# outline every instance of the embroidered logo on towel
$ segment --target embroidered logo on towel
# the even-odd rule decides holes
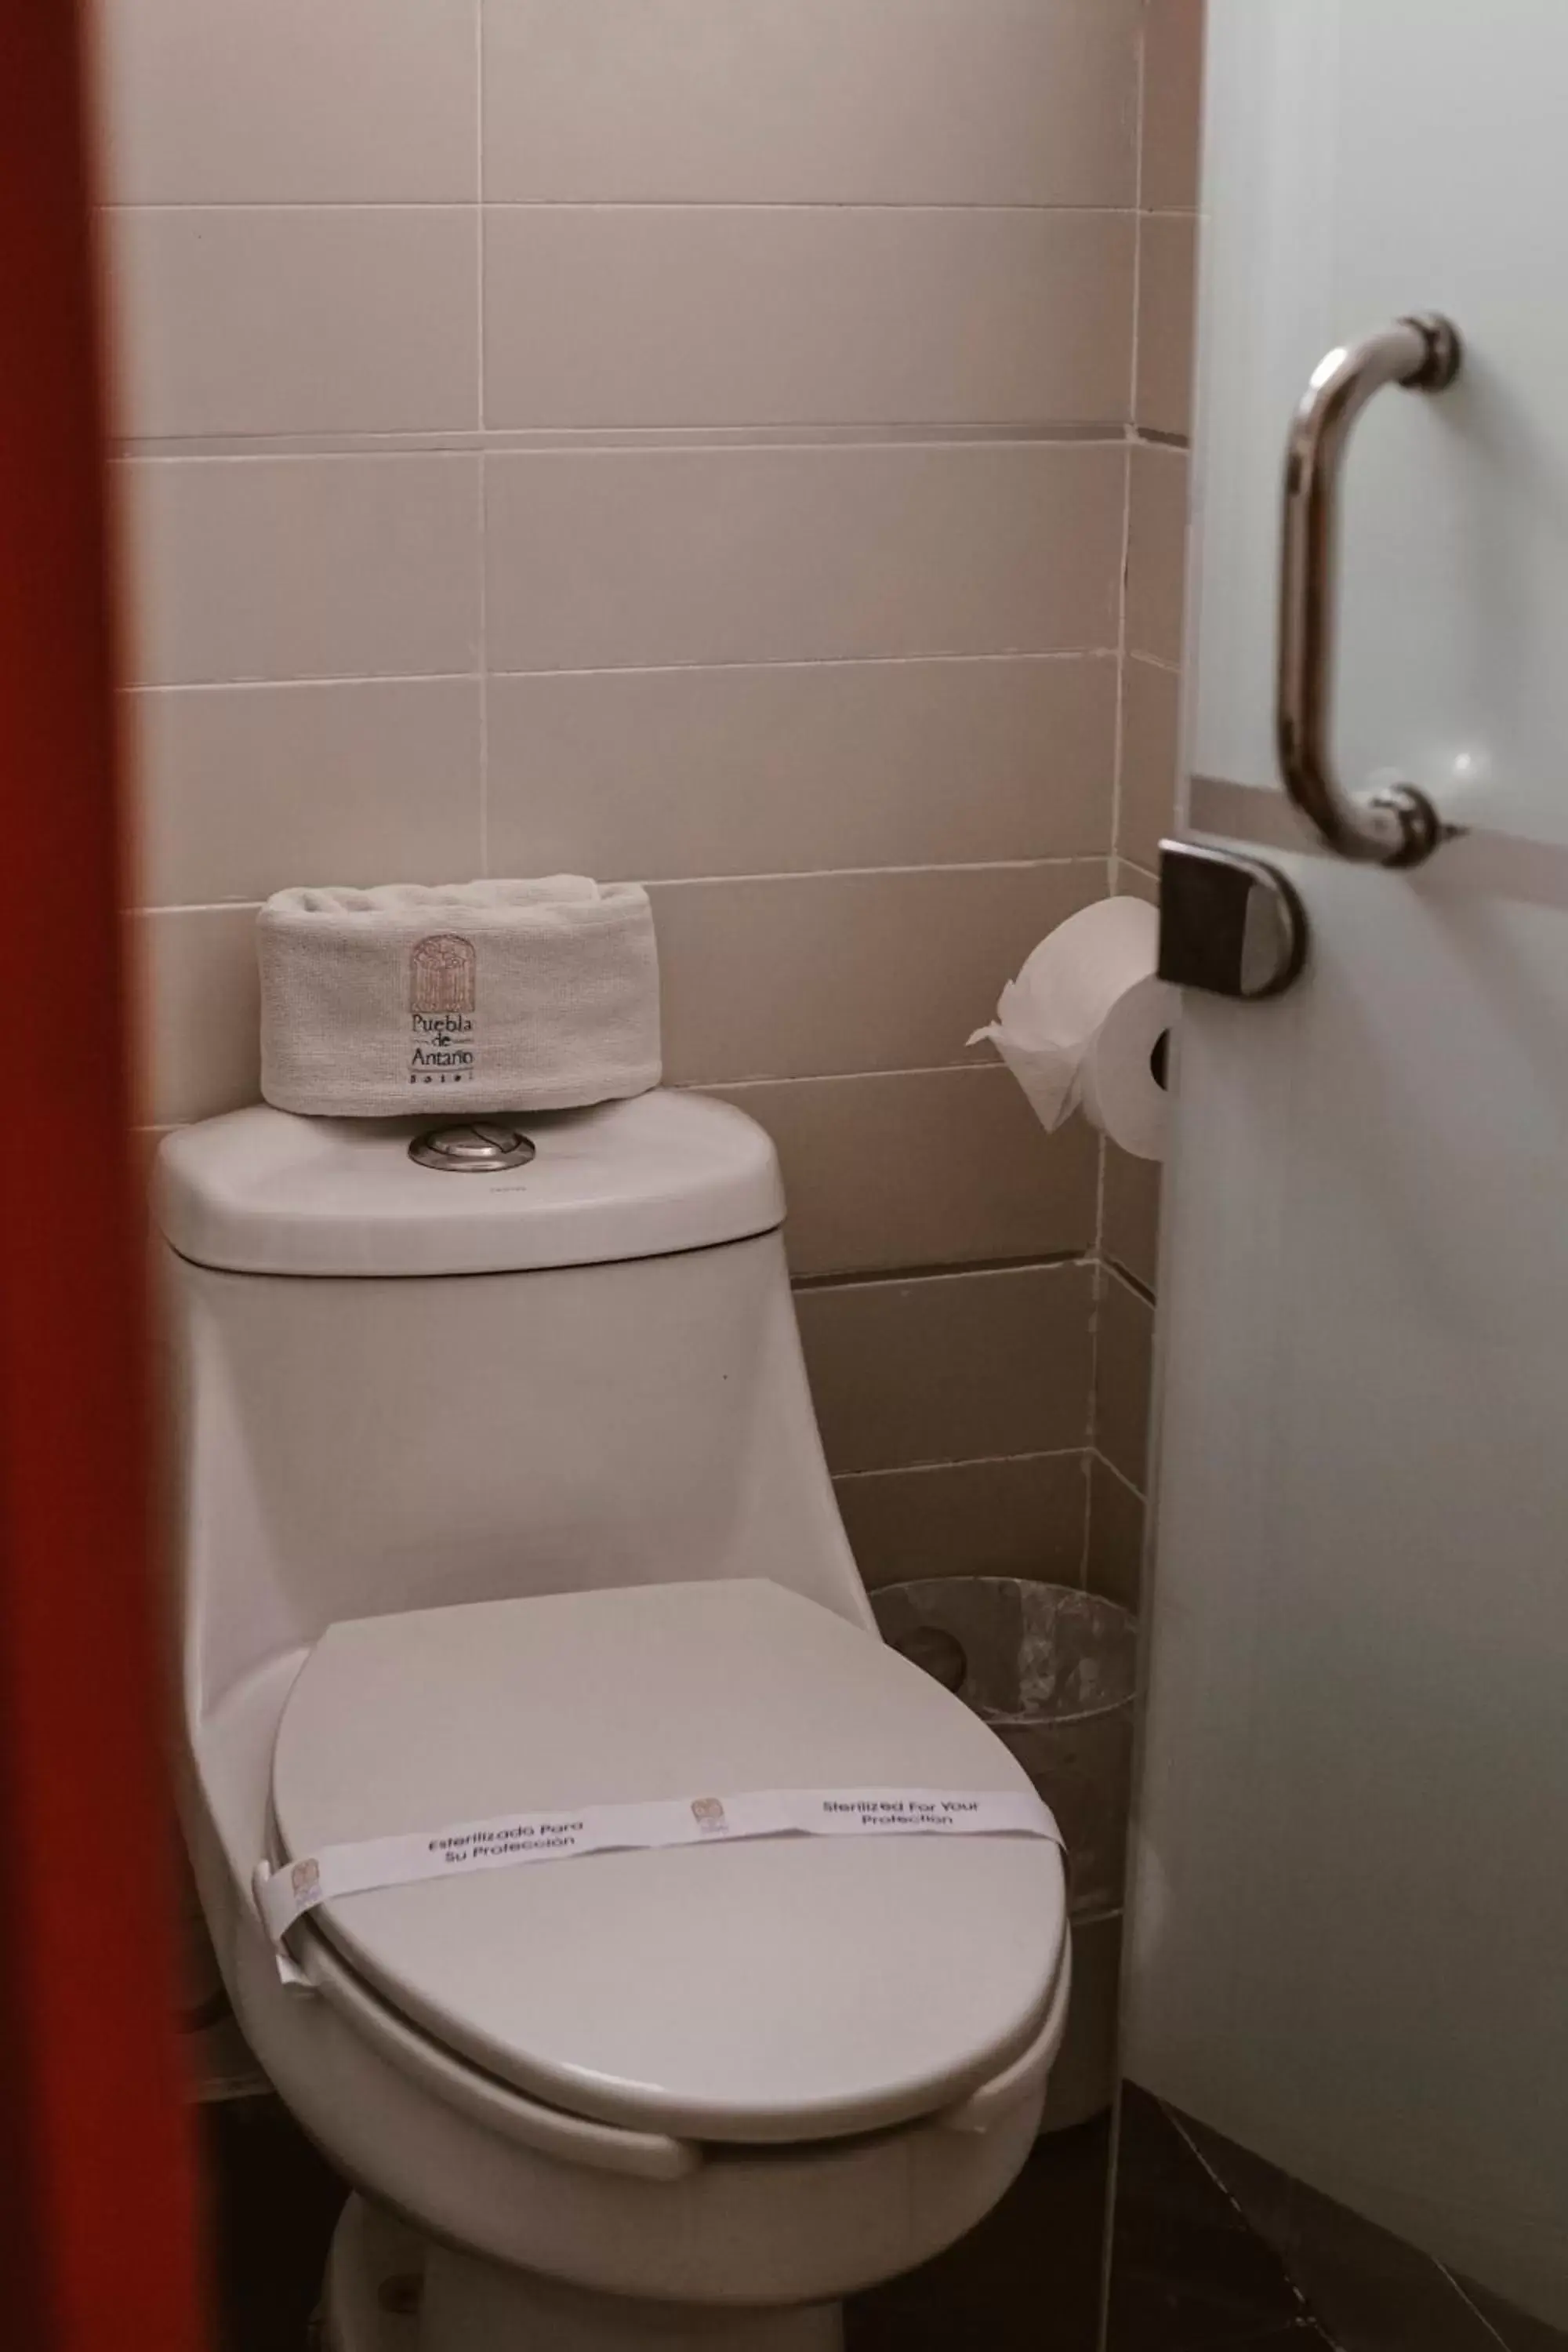
[[[415,943],[410,951],[410,1005],[412,1041],[409,1083],[416,1086],[460,1084],[473,1076],[475,1066],[475,1017],[477,1006],[477,954],[472,941],[456,934],[433,934]]]

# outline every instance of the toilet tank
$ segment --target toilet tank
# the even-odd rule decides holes
[[[174,1431],[174,1538],[180,1560],[186,1702],[199,1719],[246,1677],[345,1618],[572,1589],[731,1576],[772,1577],[864,1625],[870,1617],[840,1523],[806,1386],[782,1244],[783,1193],[771,1141],[743,1113],[711,1098],[659,1090],[624,1103],[518,1119],[536,1155],[526,1164],[483,1173],[420,1165],[409,1155],[421,1122],[305,1119],[259,1106],[174,1133],[160,1151],[156,1203],[169,1278]]]

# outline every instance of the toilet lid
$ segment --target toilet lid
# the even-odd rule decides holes
[[[447,2045],[550,2105],[612,2123],[720,2140],[796,2141],[856,2133],[934,2112],[1020,2055],[1041,2023],[1067,1942],[1063,1857],[1047,1841],[980,1836],[779,1840],[599,1854],[366,1891],[326,1903],[311,1916],[353,1966],[398,2009]],[[773,1583],[754,1580],[596,1591],[385,1616],[331,1625],[300,1669],[277,1734],[272,1788],[276,1833],[284,1860],[333,1844],[485,1819],[510,1811],[797,1788],[1027,1789],[1027,1778],[989,1728],[922,1672],[837,1614]]]

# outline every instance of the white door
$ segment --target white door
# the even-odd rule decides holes
[[[1246,843],[1295,882],[1312,928],[1310,970],[1289,995],[1251,1007],[1188,993],[1166,1203],[1157,1528],[1126,2070],[1137,2081],[1545,2319],[1568,2326],[1568,0],[1210,0],[1200,392],[1186,747],[1191,831]],[[1337,751],[1348,782],[1399,770],[1472,832],[1411,873],[1352,865],[1306,843],[1280,794],[1271,732],[1280,465],[1289,415],[1328,349],[1409,312],[1446,311],[1466,341],[1461,379],[1440,397],[1384,390],[1356,428],[1345,484]]]

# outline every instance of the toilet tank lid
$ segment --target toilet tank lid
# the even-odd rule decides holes
[[[180,1256],[217,1269],[286,1276],[389,1277],[531,1270],[642,1258],[741,1240],[780,1225],[784,1204],[776,1156],[767,1134],[734,1106],[706,1097],[660,1088],[626,1101],[542,1114],[500,1115],[478,1124],[520,1128],[535,1148],[529,1163],[483,1174],[420,1166],[408,1146],[439,1121],[303,1118],[258,1105],[172,1132],[161,1144],[154,1184],[155,1215],[163,1235]]]

